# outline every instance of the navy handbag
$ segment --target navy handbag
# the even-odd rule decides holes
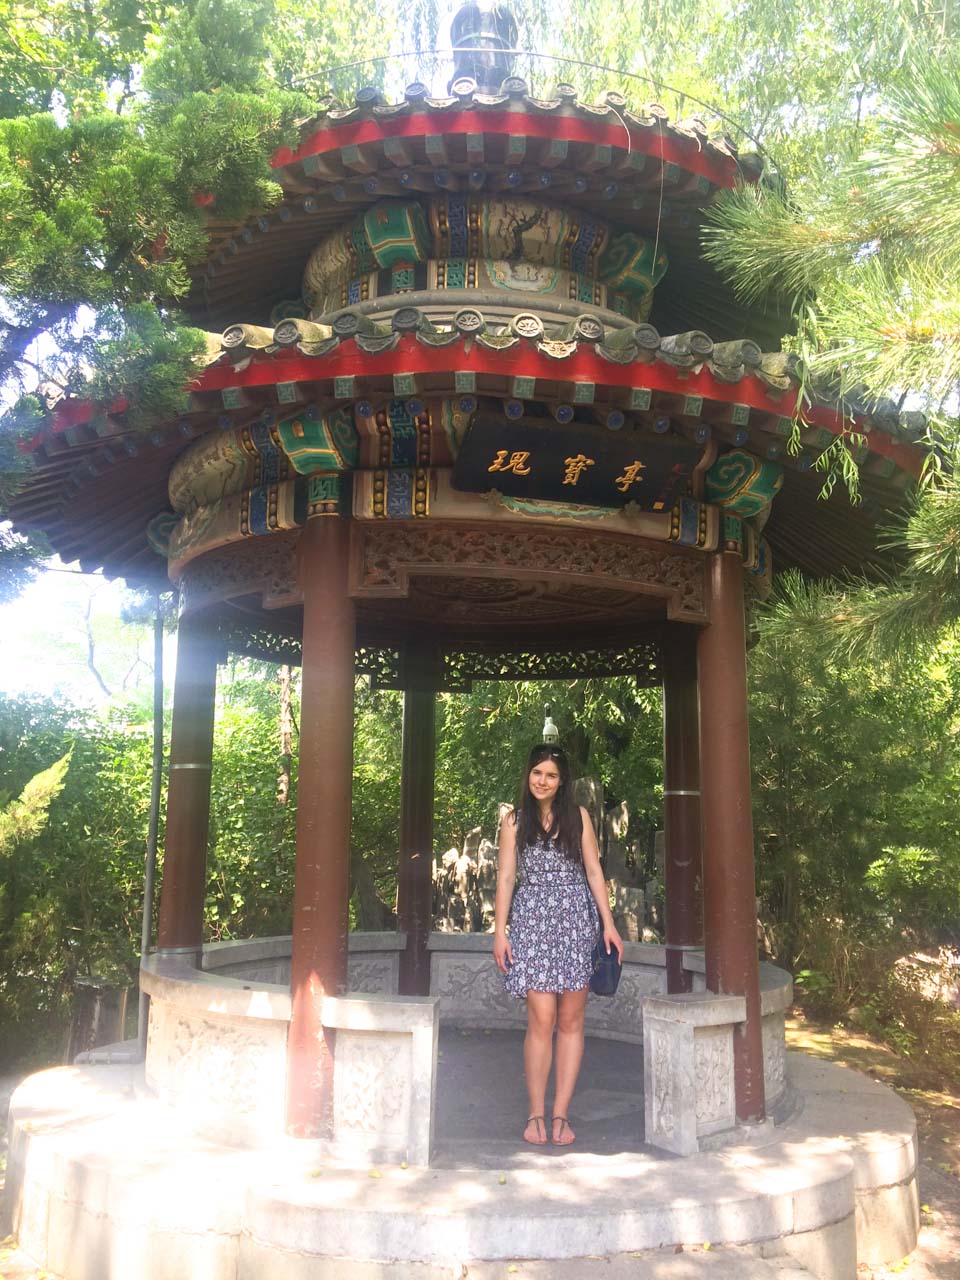
[[[612,946],[608,954],[602,936],[595,944],[592,954],[592,973],[590,981],[590,989],[595,995],[612,997],[616,993],[621,973],[621,963],[616,950]]]

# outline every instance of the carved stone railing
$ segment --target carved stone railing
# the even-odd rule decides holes
[[[241,1146],[276,1142],[283,1135],[287,1037],[291,1014],[289,982],[271,980],[289,974],[290,938],[274,938],[213,945],[205,950],[202,970],[183,957],[150,956],[141,965],[141,987],[151,998],[145,1070],[146,1086],[193,1128],[221,1142]],[[401,998],[391,992],[370,991],[323,998],[322,1025],[335,1031],[333,1133],[323,1146],[340,1160],[362,1163],[374,1157],[428,1164],[432,1145],[437,1054],[438,1002],[435,998]],[[349,961],[350,980],[396,988],[397,958],[405,942],[402,933],[366,939],[360,934]]]
[[[291,937],[287,935],[256,939],[206,944],[203,953],[203,970],[252,983],[280,984],[285,988],[289,987],[290,977]],[[357,932],[348,934],[348,991],[372,994],[397,994],[399,981],[399,957],[406,944],[406,934],[402,932]]]
[[[733,1036],[736,1024],[746,1020],[745,998],[692,992],[649,998],[644,1007],[644,1071],[645,1141],[683,1156],[698,1152],[703,1138],[736,1127]]]
[[[433,933],[430,937],[431,996],[419,998],[397,996],[399,961],[406,935],[386,932],[349,934],[348,995],[324,999],[322,1023],[335,1031],[334,1134],[326,1146],[342,1160],[392,1158],[428,1163],[433,1131],[437,1024],[467,1028],[522,1028],[526,1018],[524,1003],[507,996],[492,957],[492,934]],[[290,1002],[290,937],[276,937],[207,945],[199,971],[185,958],[148,957],[141,970],[142,987],[152,998],[145,1074],[148,1087],[216,1140],[242,1145],[272,1141],[282,1134]],[[732,1126],[732,1039],[735,1024],[743,1019],[742,998],[714,996],[705,991],[703,953],[685,948],[682,966],[691,974],[694,990],[687,996],[666,995],[666,947],[627,942],[620,988],[615,998],[588,1001],[586,1025],[588,1035],[646,1045],[644,1080],[649,1141],[672,1151],[689,1152]],[[772,1114],[786,1093],[784,1014],[793,997],[789,975],[771,965],[761,965],[761,1007],[767,1113]]]
[[[745,997],[696,992],[648,997],[643,1006],[645,1141],[680,1155],[692,1155],[736,1128],[734,1085],[734,1036],[746,1017]],[[785,1063],[785,1013],[792,1000],[792,983],[784,972],[770,965],[761,965],[761,1015],[766,1113],[773,1116],[786,1094]],[[690,957],[691,966],[700,967],[703,956]]]
[[[431,993],[439,998],[443,1025],[462,1027],[497,1028],[523,1027],[527,1024],[525,1003],[506,994],[492,958],[493,934],[432,933],[428,943],[431,959]],[[585,1026],[588,1035],[637,1043],[643,1040],[642,1007],[645,997],[666,993],[666,949],[661,945],[625,942],[623,971],[617,995],[611,999],[594,998],[588,1001]],[[693,974],[694,987],[703,988],[702,968]]]

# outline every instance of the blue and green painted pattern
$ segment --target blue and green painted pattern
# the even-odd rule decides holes
[[[748,518],[758,516],[769,507],[783,483],[783,468],[774,462],[759,459],[743,450],[732,450],[718,459],[705,475],[705,498],[735,515]]]
[[[322,417],[309,409],[279,421],[276,429],[284,451],[297,473],[306,475],[318,470],[339,471],[355,467],[358,459],[359,443],[351,409],[339,408]]]

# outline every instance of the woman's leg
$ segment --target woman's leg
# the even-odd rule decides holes
[[[588,988],[577,991],[567,991],[560,994],[558,999],[555,1096],[554,1105],[553,1141],[559,1145],[567,1145],[576,1137],[568,1124],[561,1124],[560,1119],[566,1120],[582,1060],[584,1044],[584,1020]]]
[[[553,993],[530,990],[527,994],[527,1030],[524,1042],[524,1069],[529,1101],[528,1117],[543,1117],[545,1112],[545,1091],[551,1065],[553,1033],[557,1015],[557,996]],[[546,1141],[546,1128],[529,1121],[523,1134],[526,1140],[538,1144]]]

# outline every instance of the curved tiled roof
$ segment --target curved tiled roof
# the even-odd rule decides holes
[[[606,93],[597,103],[580,103],[572,86],[560,85],[552,99],[532,98],[522,80],[510,76],[499,95],[482,94],[461,78],[456,95],[433,99],[421,84],[409,87],[402,102],[384,103],[375,89],[360,90],[353,105],[330,101],[322,113],[302,125],[300,146],[279,151],[272,162],[285,197],[277,207],[238,223],[219,220],[211,204],[208,222],[210,254],[197,269],[185,310],[201,328],[223,328],[237,314],[264,325],[274,307],[300,297],[302,269],[317,243],[346,220],[384,198],[462,191],[526,195],[604,219],[617,227],[650,237],[668,250],[672,267],[651,319],[667,332],[709,321],[710,330],[724,340],[746,335],[768,347],[776,346],[789,324],[788,317],[743,307],[714,270],[699,258],[701,214],[722,188],[757,179],[762,166],[756,154],[741,155],[729,135],[711,135],[702,117],[672,123],[657,103],[632,107],[617,93]],[[685,310],[687,297],[694,296],[705,317],[690,316]]]
[[[10,512],[22,529],[42,529],[61,556],[138,581],[162,581],[167,566],[147,542],[146,525],[168,506],[167,475],[190,441],[227,428],[260,431],[313,405],[323,412],[351,407],[360,417],[393,400],[406,412],[428,400],[533,418],[548,432],[552,421],[581,428],[586,439],[614,430],[652,441],[671,435],[719,449],[740,449],[783,464],[785,479],[764,531],[779,566],[796,565],[812,575],[861,568],[877,560],[875,534],[921,469],[923,420],[889,403],[824,395],[796,416],[802,376],[794,356],[777,350],[788,321],[742,307],[698,251],[702,212],[722,188],[757,179],[760,165],[698,119],[672,124],[655,104],[633,110],[617,93],[583,104],[568,85],[541,101],[511,76],[499,94],[482,94],[461,76],[449,98],[431,98],[422,86],[411,86],[399,103],[383,103],[374,90],[360,90],[353,105],[331,104],[302,127],[300,145],[273,158],[284,196],[277,208],[239,223],[223,222],[209,205],[210,256],[196,274],[187,312],[209,335],[208,358],[176,418],[145,432],[130,429],[122,402],[106,407],[66,401],[55,413],[55,426],[31,445],[36,469]],[[583,304],[564,292],[523,297],[520,290],[388,288],[384,293],[312,320],[270,318],[276,306],[298,298],[305,264],[323,238],[391,196],[434,201],[438,192],[511,193],[574,211],[573,221],[598,220],[648,239],[655,260],[663,250],[671,262],[646,323],[635,323],[596,302]],[[825,446],[852,427],[861,434],[863,505],[853,508],[839,488],[824,503],[814,461]]]
[[[610,328],[589,314],[569,321],[559,335],[546,333],[540,317],[520,312],[509,325],[486,327],[482,312],[464,307],[448,331],[430,323],[417,308],[401,307],[384,326],[348,310],[328,325],[289,319],[274,327],[238,324],[210,343],[211,362],[200,374],[179,418],[145,434],[128,429],[120,403],[108,412],[72,401],[61,407],[54,431],[34,442],[36,472],[10,512],[18,527],[43,529],[61,556],[137,580],[162,580],[166,563],[147,545],[146,524],[167,506],[167,479],[171,466],[190,441],[214,430],[276,420],[310,404],[355,403],[360,414],[394,398],[458,397],[515,415],[526,411],[582,425],[585,432],[617,429],[652,439],[667,433],[695,440],[714,439],[719,448],[742,447],[785,466],[785,480],[765,530],[779,567],[794,565],[819,576],[876,562],[875,527],[887,521],[922,464],[923,452],[912,444],[924,424],[888,404],[846,406],[852,419],[827,402],[810,405],[801,418],[799,455],[789,451],[800,377],[795,356],[761,350],[750,340],[717,343],[700,330],[662,336],[651,324]],[[864,504],[853,508],[839,486],[829,501],[822,501],[813,459],[850,422],[866,439],[861,452]]]

